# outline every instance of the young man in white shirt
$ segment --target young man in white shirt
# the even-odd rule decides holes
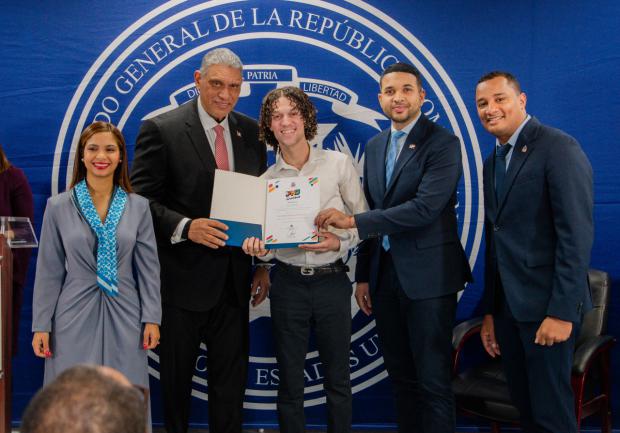
[[[324,386],[327,399],[328,433],[350,433],[352,406],[349,360],[351,328],[351,309],[350,302],[352,287],[342,259],[359,240],[356,229],[342,230],[334,229],[319,233],[319,243],[266,251],[262,240],[255,238],[246,239],[243,246],[245,252],[265,260],[276,259],[272,285],[270,290],[271,312],[276,352],[280,373],[277,403],[280,431],[286,433],[305,432],[304,401],[304,367],[311,327],[314,331],[325,378]],[[320,209],[335,208],[352,213],[364,212],[367,208],[359,177],[350,158],[341,153],[312,147],[309,143],[317,133],[316,109],[306,94],[297,87],[284,87],[272,91],[264,97],[259,120],[259,139],[273,147],[277,154],[277,161],[264,175],[267,179],[287,177],[318,177],[320,188]]]

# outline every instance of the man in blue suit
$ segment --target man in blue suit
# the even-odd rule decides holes
[[[480,78],[476,90],[476,101],[479,118],[484,128],[496,138],[496,148],[484,164],[485,231],[486,235],[485,286],[483,301],[485,315],[481,335],[486,350],[493,358],[501,353],[512,399],[520,412],[523,431],[573,433],[577,431],[571,382],[571,369],[576,335],[584,312],[591,307],[587,275],[593,236],[592,210],[593,206],[592,169],[578,142],[563,132],[546,126],[526,113],[526,97],[514,76],[505,72],[492,72]]]
[[[393,384],[396,399],[398,428],[401,433],[424,432],[455,432],[453,393],[451,389],[451,337],[457,302],[457,294],[471,278],[470,268],[458,235],[455,209],[457,184],[462,173],[460,142],[456,136],[427,119],[419,110],[426,96],[419,73],[412,65],[397,63],[387,68],[381,75],[379,101],[384,112],[391,120],[391,127],[370,139],[365,148],[364,191],[371,210],[352,216],[346,215],[334,209],[323,210],[317,217],[317,226],[344,228],[357,227],[361,239],[356,270],[356,299],[362,311],[374,314],[386,367]]]

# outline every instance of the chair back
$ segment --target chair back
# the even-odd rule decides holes
[[[588,279],[592,300],[593,308],[585,314],[576,346],[578,347],[585,338],[604,334],[606,332],[608,315],[608,309],[610,297],[610,276],[606,272],[594,269],[589,269],[588,274]]]

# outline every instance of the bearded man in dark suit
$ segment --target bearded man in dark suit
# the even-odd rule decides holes
[[[356,299],[362,311],[375,316],[379,339],[386,367],[394,388],[399,432],[450,433],[455,432],[455,409],[451,385],[452,331],[457,305],[457,292],[463,289],[466,282],[472,280],[470,267],[459,238],[455,208],[457,186],[462,173],[460,142],[456,136],[428,119],[420,110],[426,96],[419,71],[407,63],[396,63],[383,70],[380,81],[379,103],[392,125],[370,139],[365,147],[364,178],[364,191],[370,210],[350,217],[335,209],[323,210],[317,217],[317,225],[341,228],[357,228],[361,239],[356,270]]]

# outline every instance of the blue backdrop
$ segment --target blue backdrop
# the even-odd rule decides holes
[[[43,2],[24,0],[17,2],[3,1],[0,19],[0,140],[12,162],[26,171],[35,197],[35,225],[38,233],[46,198],[65,189],[76,139],[83,127],[95,119],[113,121],[123,130],[131,153],[141,120],[174,107],[196,96],[191,77],[206,50],[225,45],[239,53],[247,68],[238,110],[256,117],[262,95],[275,86],[293,83],[309,93],[319,109],[319,135],[313,145],[349,152],[362,170],[364,141],[389,124],[377,104],[378,77],[383,68],[398,60],[413,62],[422,72],[428,97],[422,109],[429,117],[454,131],[462,140],[464,176],[459,187],[458,213],[462,240],[475,272],[476,282],[468,286],[459,302],[458,320],[474,316],[481,292],[482,238],[481,163],[495,142],[479,125],[473,101],[476,79],[493,68],[515,72],[528,96],[528,112],[578,138],[591,161],[595,172],[595,240],[591,264],[610,273],[614,281],[620,273],[620,265],[615,255],[620,237],[614,223],[620,218],[617,172],[620,150],[613,142],[620,134],[620,31],[620,3],[615,1],[427,2],[404,0],[381,1],[335,0],[276,1],[264,0],[171,1],[167,2],[108,0],[105,5],[91,0]],[[355,424],[389,424],[394,421],[390,394],[373,323],[352,305],[354,320],[351,353]],[[274,402],[278,379],[269,330],[269,303],[251,312],[252,343],[245,418],[249,425],[275,424]],[[20,348],[14,362],[14,421],[18,421],[25,406],[42,381],[42,361],[34,357],[29,346],[34,259],[26,288],[20,335]],[[321,391],[321,366],[312,343],[306,366],[306,403],[309,423],[324,424],[324,398]],[[205,351],[196,363],[192,422],[199,424],[207,422]],[[157,353],[150,353],[155,423],[160,421]],[[612,294],[609,333],[620,334],[618,295]],[[614,426],[620,426],[620,395],[614,387]],[[619,371],[619,356],[615,350],[612,370]]]

